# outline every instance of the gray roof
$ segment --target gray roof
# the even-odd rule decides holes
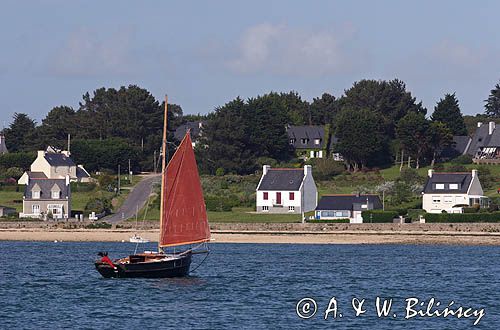
[[[77,178],[87,178],[91,176],[86,172],[87,171],[83,169],[79,166],[77,166],[76,170],[76,174]]]
[[[324,137],[325,133],[325,126],[287,126],[287,132],[290,143],[295,149],[321,149],[325,148],[328,139]],[[320,138],[320,145],[314,144],[314,139]],[[302,139],[306,139],[306,144],[302,143]]]
[[[382,209],[382,204],[380,199],[378,195],[362,195],[328,195],[322,196],[315,210],[354,210],[356,211],[361,210],[361,205],[366,205],[367,199],[368,201],[369,209]]]
[[[40,199],[51,199],[51,191],[54,185],[57,185],[61,193],[61,199],[66,199],[66,197],[69,197],[70,190],[69,185],[66,185],[66,179],[33,179],[31,178],[25,191],[24,197],[27,199],[32,199],[32,191],[36,184],[40,189]]]
[[[424,186],[423,192],[426,193],[466,193],[471,183],[472,179],[472,173],[459,173],[433,173],[431,178],[430,176]],[[450,189],[449,184],[459,184],[458,189]],[[436,184],[444,184],[444,189],[436,189]]]
[[[303,169],[269,169],[266,174],[263,178],[257,190],[262,191],[264,190],[269,191],[277,191],[281,190],[288,191],[298,191],[303,180],[304,176]]]
[[[479,127],[477,128],[472,138],[471,144],[467,151],[468,155],[474,156],[480,148],[485,147],[500,147],[500,128],[496,127],[490,136],[489,131],[489,123],[484,123]]]
[[[472,139],[468,136],[453,136],[452,144],[450,146],[446,147],[440,152],[440,156],[441,158],[450,159],[457,157],[464,154],[468,149],[469,143]]]
[[[65,154],[59,153],[45,153],[45,158],[51,166],[75,166],[75,164],[70,157],[66,156]]]
[[[29,178],[34,179],[47,179],[47,177],[44,172],[34,172],[28,171],[27,173]]]
[[[179,126],[174,132],[174,136],[178,141],[182,140],[186,132],[190,129],[190,132],[192,140],[196,140],[200,135],[201,131],[200,124],[203,125],[203,122],[199,121],[195,121],[197,122],[188,122]]]

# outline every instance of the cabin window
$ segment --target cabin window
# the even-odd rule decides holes
[[[268,200],[268,192],[263,192],[263,200]]]
[[[40,199],[40,191],[32,191],[32,198],[35,199]]]
[[[295,211],[295,207],[293,206],[289,206],[288,209],[289,212],[294,212]]]
[[[317,138],[318,139],[314,139],[314,144],[316,145],[320,145],[321,141],[321,139]]]
[[[294,200],[294,192],[290,192],[289,195],[289,200]]]
[[[32,205],[32,214],[36,214],[36,215],[40,214],[40,205]]]
[[[455,190],[459,189],[458,184],[454,183],[455,184],[450,184],[449,187],[450,190]]]
[[[439,196],[432,196],[432,202],[435,203],[440,203],[441,201],[441,197]]]
[[[59,199],[60,197],[60,192],[56,191],[52,191],[52,199]]]
[[[269,207],[267,206],[262,206],[262,211],[269,211]]]
[[[444,189],[444,185],[443,183],[439,183],[437,184],[436,185],[436,190],[442,190]]]

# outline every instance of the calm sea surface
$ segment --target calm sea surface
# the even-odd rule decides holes
[[[176,279],[104,279],[94,270],[93,261],[97,251],[108,251],[113,259],[133,252],[134,245],[129,243],[100,243],[0,242],[0,329],[27,328],[55,328],[204,329],[285,329],[304,328],[387,329],[471,329],[475,318],[432,318],[416,317],[405,320],[406,299],[412,296],[426,302],[433,297],[441,302],[441,310],[454,300],[452,307],[484,308],[485,314],[476,329],[500,329],[500,247],[373,245],[286,245],[256,244],[211,244],[211,255],[202,266],[188,278]],[[314,299],[318,308],[316,314],[308,319],[300,319],[296,311],[297,302],[306,297]],[[376,317],[375,300],[377,296],[394,299],[389,317]],[[354,298],[365,299],[363,315],[356,317],[350,301]],[[324,321],[324,314],[332,297],[337,301],[337,319],[332,314]],[[302,305],[298,311],[308,311]],[[155,249],[153,243],[146,248]],[[311,302],[309,312],[314,308]]]

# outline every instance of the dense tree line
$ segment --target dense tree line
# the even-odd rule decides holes
[[[486,115],[462,117],[458,99],[454,93],[444,95],[437,103],[432,114],[408,91],[404,82],[395,79],[390,81],[372,80],[363,80],[356,82],[339,97],[326,93],[308,103],[296,92],[279,93],[273,92],[244,100],[238,97],[217,108],[207,115],[184,115],[181,106],[173,104],[169,105],[169,141],[174,141],[173,132],[181,123],[192,120],[204,120],[202,140],[196,150],[201,168],[204,172],[216,174],[216,172],[246,174],[255,172],[262,163],[281,163],[291,161],[294,153],[290,149],[285,125],[330,125],[339,142],[332,147],[344,156],[346,167],[351,170],[358,170],[363,168],[388,166],[396,162],[403,166],[418,167],[425,163],[434,163],[440,151],[451,144],[453,135],[468,135],[475,129],[477,121],[486,121],[493,117],[500,117],[500,87],[497,83],[486,102]],[[86,164],[90,170],[115,169],[118,164],[127,165],[129,158],[135,170],[151,170],[153,166],[152,152],[159,150],[161,142],[164,103],[155,99],[149,91],[134,85],[118,88],[100,88],[91,93],[85,93],[77,109],[62,105],[52,109],[39,125],[25,114],[16,113],[11,124],[5,131],[7,146],[11,152],[29,152],[51,145],[65,149],[69,133],[72,138],[72,150],[77,161]],[[169,155],[173,150],[175,143],[169,145]]]

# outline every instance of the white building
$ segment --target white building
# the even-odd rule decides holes
[[[371,210],[378,209],[382,210],[383,206],[378,195],[372,195],[362,194],[350,195],[347,194],[343,195],[328,195],[322,196],[316,208],[315,217],[318,220],[330,220],[349,219],[349,223],[358,223],[369,222],[369,219],[363,219],[361,212]]]
[[[89,174],[82,165],[76,165],[70,157],[70,153],[67,151],[57,152],[50,148],[46,151],[38,151],[37,157],[31,165],[30,172],[25,172],[18,181],[18,184],[26,186],[31,178],[40,179],[64,179],[69,175],[70,181],[85,182],[90,182],[91,178]]]
[[[312,174],[312,167],[308,164],[302,169],[279,168],[273,169],[268,165],[263,165],[263,173],[256,190],[256,212],[283,213],[297,213],[313,211],[316,208],[318,195],[316,186]]]
[[[488,207],[488,198],[483,195],[483,190],[478,175],[478,171],[474,170],[464,173],[436,173],[432,170],[428,170],[428,178],[422,193],[423,197],[423,209],[429,213],[441,213],[445,211],[448,213],[462,213],[464,207],[469,207],[477,204],[481,207]]]

